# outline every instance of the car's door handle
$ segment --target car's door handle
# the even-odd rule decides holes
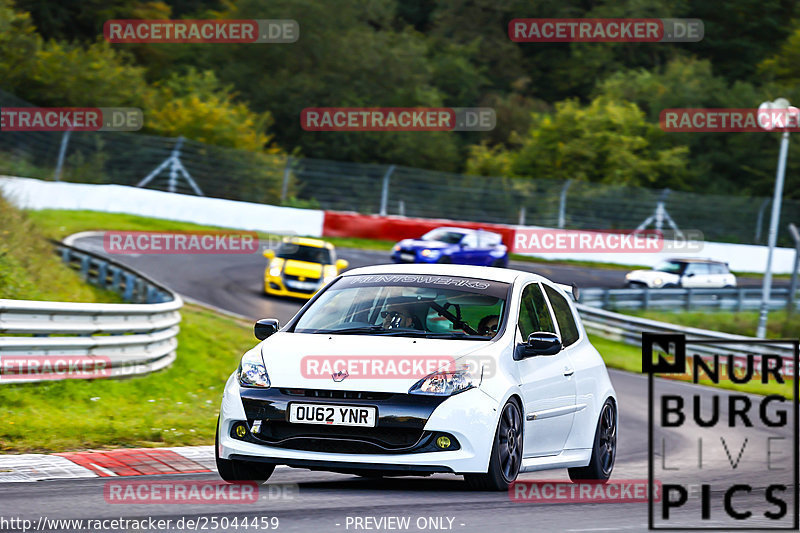
[[[566,376],[568,377],[573,375],[575,371],[574,372],[574,368],[569,367],[565,367],[564,370],[564,376]]]

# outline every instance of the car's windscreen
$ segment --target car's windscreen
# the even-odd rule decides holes
[[[484,340],[493,338],[502,325],[509,285],[505,283],[471,278],[429,275],[362,275],[342,278],[323,293],[299,319],[294,328],[294,332],[400,336]]]
[[[289,260],[295,260],[315,263],[332,264],[330,250],[326,248],[322,248],[318,247],[299,245],[291,243],[282,243],[277,252],[277,257]]]
[[[669,273],[676,274],[680,274],[685,266],[684,263],[673,261],[662,261],[654,267],[654,270]]]
[[[449,244],[458,244],[464,236],[464,233],[439,229],[434,229],[422,236],[422,240],[435,241],[443,242]]]

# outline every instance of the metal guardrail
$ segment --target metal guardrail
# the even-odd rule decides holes
[[[696,309],[738,311],[749,309],[759,309],[762,292],[761,287],[740,287],[723,289],[679,288],[656,289],[642,288],[617,289],[585,288],[580,290],[579,302],[588,306],[610,309],[641,310],[656,309],[692,310]],[[775,287],[771,289],[769,305],[770,309],[781,309],[786,307],[790,291],[788,287]],[[800,309],[800,302],[796,302],[796,309]]]
[[[643,332],[682,334],[689,340],[720,341],[728,341],[720,344],[709,343],[700,345],[696,344],[691,346],[691,351],[703,357],[715,354],[732,357],[735,364],[743,361],[747,354],[755,354],[757,363],[761,355],[769,354],[782,356],[786,376],[794,376],[795,371],[793,365],[794,358],[792,349],[780,344],[738,344],[730,341],[752,341],[757,339],[750,337],[675,325],[643,318],[635,317],[601,309],[583,304],[576,304],[584,326],[588,333],[612,340],[635,346],[641,346],[641,336]]]
[[[179,295],[130,268],[65,243],[58,243],[56,248],[63,261],[80,271],[86,282],[120,293],[125,300],[138,303],[118,304],[74,303],[0,299],[0,336],[0,359],[0,384],[31,382],[79,376],[88,379],[99,377],[119,377],[146,374],[169,366],[176,358],[178,326],[181,319],[179,310],[184,303]],[[82,368],[94,362],[95,373],[69,372],[70,364],[75,365],[78,359]]]

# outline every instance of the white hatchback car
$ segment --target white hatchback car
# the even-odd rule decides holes
[[[734,288],[738,284],[735,275],[730,272],[727,263],[705,259],[669,259],[661,262],[650,270],[637,270],[629,272],[626,276],[627,285],[632,288]]]
[[[227,481],[266,480],[278,465],[372,476],[393,475],[428,475],[435,472],[461,474],[474,489],[506,490],[520,472],[568,467],[571,479],[608,480],[615,462],[617,431],[617,399],[601,355],[590,343],[573,304],[561,287],[538,275],[512,270],[470,266],[413,264],[372,266],[348,271],[326,286],[281,329],[275,319],[260,320],[254,329],[261,342],[243,356],[239,367],[226,382],[217,429],[216,451],[219,474]]]

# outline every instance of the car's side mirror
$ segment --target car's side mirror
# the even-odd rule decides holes
[[[545,356],[554,355],[560,352],[562,348],[561,340],[556,334],[548,332],[535,332],[530,334],[526,343],[520,346],[521,358],[537,356]]]
[[[271,260],[275,258],[275,253],[273,250],[269,249],[265,249],[263,252],[263,256],[268,259]]]
[[[344,270],[345,269],[349,266],[349,262],[347,260],[343,259],[338,259],[335,264],[338,271]]]
[[[263,340],[269,337],[278,331],[280,326],[278,319],[259,319],[254,326],[254,334],[257,339]]]

